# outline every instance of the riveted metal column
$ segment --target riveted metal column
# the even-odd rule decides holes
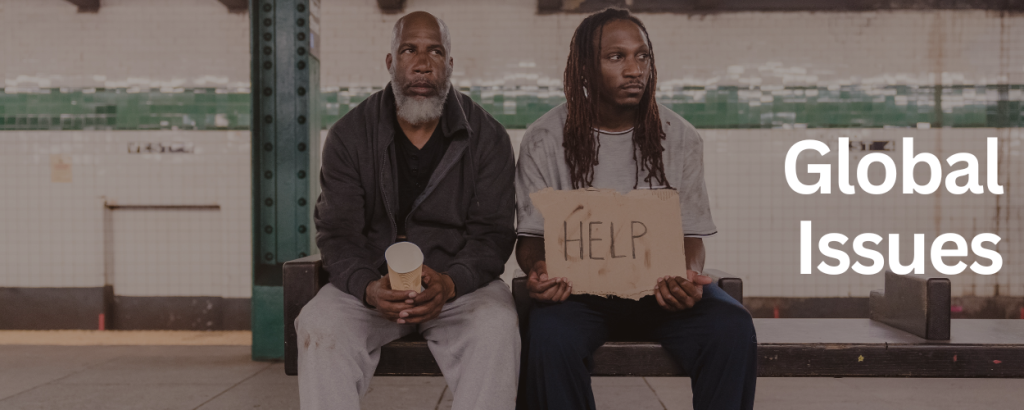
[[[319,159],[319,0],[250,0],[251,36],[252,125],[253,234],[252,357],[258,361],[283,358],[283,295],[281,273],[283,263],[315,252],[312,224],[312,201],[319,192],[316,176]]]

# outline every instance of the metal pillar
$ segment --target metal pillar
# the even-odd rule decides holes
[[[283,359],[283,308],[282,263],[316,252],[312,221],[312,207],[319,193],[318,183],[320,122],[319,113],[319,30],[320,0],[249,0],[251,43],[252,118],[251,122],[253,254],[252,328],[253,333],[252,356],[254,360]]]

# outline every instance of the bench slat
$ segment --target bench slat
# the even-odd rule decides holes
[[[820,324],[814,319],[754,319],[759,338],[759,377],[1024,377],[1024,321],[966,319],[952,321],[953,338],[948,342],[928,341],[867,319],[822,319]],[[668,353],[656,343],[640,342],[608,342],[594,353],[593,376],[686,376],[685,371],[677,366]],[[382,347],[382,358],[377,370],[377,375],[441,375],[424,341],[404,339]],[[842,340],[856,334],[849,342],[833,342],[829,340]]]
[[[873,344],[781,344],[777,345],[760,345],[758,349],[758,377],[932,377],[955,378],[1024,378],[1024,346],[994,345],[990,346],[906,345],[889,346]],[[686,372],[677,366],[666,351],[654,343],[609,342],[595,352],[595,366],[591,373],[595,376],[686,376]],[[430,354],[425,342],[395,342],[384,347],[376,374],[394,376],[441,376],[440,370]]]

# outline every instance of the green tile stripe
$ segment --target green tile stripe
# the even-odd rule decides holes
[[[738,87],[680,87],[659,92],[659,100],[699,128],[854,128],[913,127],[920,123],[953,127],[1024,127],[1024,85],[1004,85],[932,87],[898,86],[875,87],[854,85],[841,87],[742,88]],[[124,89],[44,89],[29,93],[8,93],[0,88],[0,130],[144,130],[175,129],[194,130],[249,129],[251,96],[247,93],[208,88],[196,88],[167,93],[156,90],[129,92]],[[463,90],[508,128],[524,128],[553,107],[565,101],[561,91],[527,87],[507,89],[473,87]],[[323,89],[321,99],[322,127],[326,128],[375,91],[374,89]]]

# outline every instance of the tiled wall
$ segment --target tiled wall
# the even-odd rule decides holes
[[[127,296],[202,296],[249,297],[251,268],[249,132],[245,131],[149,131],[0,131],[0,221],[0,287],[90,287],[115,286],[117,294]],[[220,209],[131,209],[135,206],[188,206],[215,205]],[[146,153],[146,147],[182,147],[183,152]]]
[[[249,17],[245,14],[230,14],[219,1],[195,0],[102,0],[99,13],[77,13],[77,7],[65,0],[4,0],[0,5],[0,47],[5,58],[0,59],[0,73],[8,88],[55,87],[88,88],[160,88],[169,93],[180,87],[248,88],[249,83]]]
[[[662,99],[703,128],[708,184],[720,234],[708,241],[708,264],[746,278],[748,296],[863,296],[880,285],[880,276],[798,276],[797,236],[800,218],[813,219],[815,232],[923,234],[997,232],[1005,271],[989,278],[968,272],[953,278],[955,295],[1024,295],[1022,277],[1021,193],[1020,128],[883,129],[927,124],[966,127],[1020,127],[1024,58],[1024,16],[977,11],[898,11],[873,13],[728,13],[700,16],[671,14],[643,15],[657,52]],[[110,284],[125,296],[207,296],[248,297],[251,288],[248,126],[248,16],[228,13],[217,0],[104,0],[99,14],[79,14],[64,0],[6,0],[0,5],[0,75],[4,80],[0,106],[0,233],[0,287],[95,287]],[[522,128],[560,99],[561,76],[571,35],[583,14],[536,15],[536,1],[408,0],[406,11],[428,9],[446,20],[452,33],[456,85],[470,92],[510,128]],[[984,137],[997,136],[1006,151],[1001,168],[1007,196],[797,196],[786,187],[781,169],[785,150],[798,140],[812,137],[832,142],[838,136],[881,141],[914,135],[919,147],[944,156],[961,150],[983,154]],[[336,118],[388,79],[383,63],[396,15],[380,14],[375,0],[323,1],[322,85],[329,96],[324,102],[325,117]],[[127,205],[220,205],[220,210],[105,210],[104,201]],[[522,129],[509,132],[516,140]]]
[[[925,234],[928,244],[938,233],[955,232],[969,239],[980,232],[993,232],[1002,238],[998,249],[1004,259],[1003,272],[987,277],[968,272],[952,277],[954,295],[1024,296],[1024,231],[1022,224],[1024,182],[1013,175],[1024,175],[1021,149],[1024,135],[1019,129],[942,129],[934,130],[704,130],[706,178],[719,235],[707,240],[708,265],[744,278],[746,295],[791,297],[864,296],[881,285],[881,275],[863,276],[851,271],[841,276],[799,275],[799,220],[813,220],[815,236],[835,232],[852,238],[860,233],[899,234],[906,238],[915,233]],[[248,297],[251,285],[249,145],[247,131],[197,132],[64,131],[58,132],[0,132],[0,192],[9,193],[0,201],[1,287],[95,287],[112,284],[117,294],[127,296],[203,296]],[[903,195],[898,188],[886,195],[797,195],[790,190],[784,179],[783,162],[790,145],[804,139],[817,139],[833,145],[839,136],[856,141],[897,141],[897,151],[884,151],[899,161],[901,137],[914,137],[917,151],[935,152],[941,159],[956,152],[970,152],[984,164],[986,137],[998,137],[1001,146],[1000,179],[1006,195],[948,195]],[[153,154],[129,153],[128,147],[142,143],[183,144],[193,152]],[[218,205],[220,210],[111,209],[104,204],[124,206],[143,205]],[[70,162],[70,170],[53,165],[54,158]],[[511,130],[516,149],[524,130]],[[814,162],[837,164],[834,153]],[[908,238],[901,255],[905,262],[911,257]],[[510,277],[516,266],[510,261],[506,277]],[[855,165],[864,151],[851,154]],[[815,264],[823,259],[815,253]]]

